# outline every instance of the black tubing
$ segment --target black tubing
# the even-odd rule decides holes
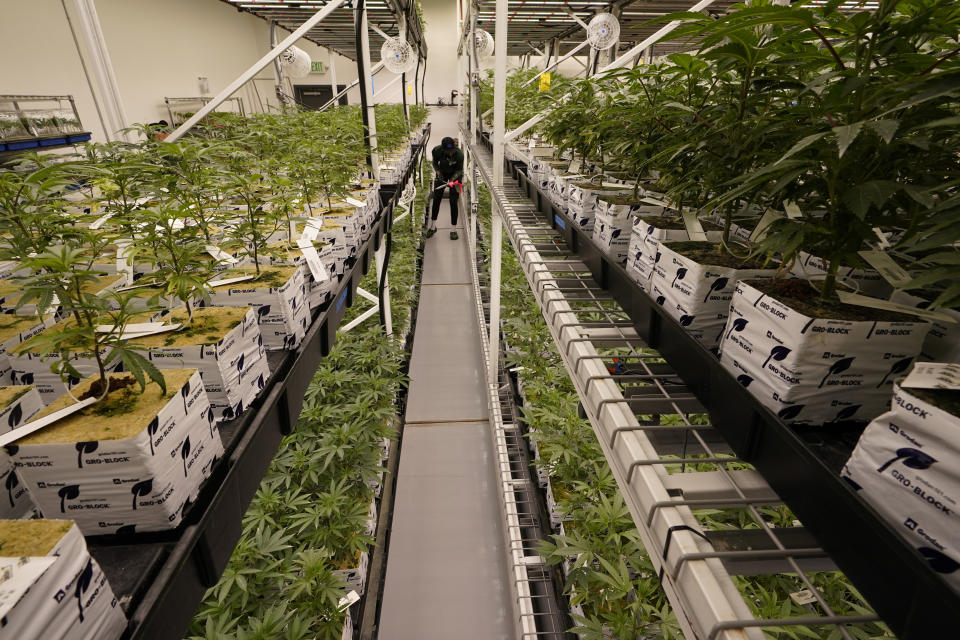
[[[365,4],[365,0],[357,0],[355,8],[355,32],[358,70],[358,84],[360,92],[362,120],[364,132],[363,133],[367,152],[366,156],[367,164],[373,173],[374,169],[372,160],[369,127],[368,108],[366,92],[366,83],[365,72],[363,68],[363,54],[361,41],[362,31],[362,15]]]

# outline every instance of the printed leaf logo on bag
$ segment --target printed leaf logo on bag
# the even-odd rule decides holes
[[[730,279],[726,277],[720,277],[712,282],[709,290],[703,301],[707,302],[711,294],[724,289],[727,285]]]
[[[960,569],[960,564],[952,558],[936,549],[928,547],[920,547],[918,550],[928,562],[934,571],[945,574],[952,573]]]
[[[862,490],[862,486],[851,478],[843,475],[843,480],[847,482],[856,492]]]
[[[895,457],[889,460],[876,470],[881,473],[885,470],[892,464],[902,459],[904,466],[917,470],[925,470],[938,461],[935,458],[924,452],[914,448],[905,447],[897,450]]]
[[[61,500],[60,507],[61,513],[65,513],[65,501],[69,499],[71,500],[76,499],[79,497],[80,490],[79,485],[67,485],[58,490],[58,496]]]
[[[83,454],[87,454],[95,452],[98,447],[98,441],[88,441],[86,442],[77,442],[75,446],[78,452],[77,461],[79,470],[83,468],[82,458]]]
[[[82,624],[84,620],[84,614],[82,600],[83,594],[88,590],[93,577],[93,568],[92,559],[90,559],[85,567],[78,577],[74,595],[76,597],[79,610],[79,620]]]
[[[752,377],[745,374],[741,374],[736,378],[739,383],[745,388],[749,386],[753,379]]]
[[[152,492],[153,486],[153,479],[148,479],[134,484],[131,488],[131,492],[133,495],[132,505],[133,503],[133,510],[137,510],[137,498],[148,495]]]
[[[862,406],[860,403],[856,405],[852,405],[843,409],[839,411],[835,418],[835,421],[840,421],[848,419],[854,416],[859,410]]]
[[[671,283],[671,287],[675,286],[676,280],[683,280],[683,279],[687,273],[688,269],[683,267],[682,267],[677,270],[675,277]]]
[[[772,359],[776,361],[782,361],[793,351],[789,348],[781,345],[777,345],[772,348],[769,355],[761,367],[765,369],[770,360]]]
[[[780,410],[777,415],[784,420],[791,420],[797,417],[805,406],[798,404],[796,405],[789,406]]]
[[[155,416],[148,426],[147,431],[150,445],[151,455],[152,457],[155,454],[153,437],[157,432],[159,428],[159,417]]]
[[[17,427],[22,419],[23,413],[22,407],[20,403],[17,403],[13,408],[8,419],[8,426],[12,429]]]
[[[881,387],[891,375],[902,373],[907,370],[913,361],[913,357],[907,357],[894,363],[889,371],[878,384],[876,388]]]
[[[688,326],[692,323],[696,316],[688,315],[682,315],[679,319],[679,324],[684,327]]]
[[[656,302],[657,304],[662,306],[663,305],[665,301],[665,297],[663,296],[659,296],[656,298]]]
[[[269,314],[271,309],[271,305],[261,305],[257,310],[257,315],[259,321],[264,317]]]
[[[829,368],[827,373],[821,381],[817,388],[822,388],[830,376],[840,373],[849,369],[856,357],[849,357],[847,358],[843,358],[833,363]]]
[[[733,321],[731,325],[731,330],[727,334],[726,339],[729,339],[731,335],[734,331],[741,332],[748,325],[749,321],[744,318],[738,318]]]
[[[7,489],[11,508],[15,506],[13,490],[19,486],[19,480],[15,471],[16,470],[11,469],[5,481],[5,488]]]
[[[118,528],[115,533],[118,535],[127,535],[134,534],[136,529],[136,524],[130,524]]]
[[[191,446],[189,436],[187,436],[181,448],[180,453],[182,460],[184,473],[185,479],[188,475],[187,470],[187,459],[189,455],[191,450]]]
[[[180,392],[182,397],[184,409],[185,414],[188,413],[188,409],[186,401],[190,393],[190,384],[188,379],[185,383]]]

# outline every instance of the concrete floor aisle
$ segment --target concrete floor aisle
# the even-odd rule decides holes
[[[411,382],[397,482],[378,636],[379,640],[498,640],[514,637],[500,510],[498,502],[484,388],[484,375],[468,260],[468,251],[462,219],[458,224],[460,239],[451,241],[449,207],[445,200],[441,209],[437,234],[426,242],[423,283],[410,369]],[[431,147],[447,135],[456,137],[456,109],[432,109]]]

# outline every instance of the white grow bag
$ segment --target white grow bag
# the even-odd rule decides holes
[[[291,277],[279,288],[259,286],[255,281],[240,282],[215,288],[209,297],[208,304],[212,306],[249,306],[254,308],[260,328],[264,347],[268,350],[289,350],[297,348],[305,336],[310,317],[304,272],[305,268],[301,266],[296,269]]]
[[[0,449],[0,518],[11,519],[30,517],[34,514],[36,508],[24,483],[15,470],[13,462],[4,450]],[[0,391],[21,393],[0,412],[0,433],[5,433],[26,423],[42,410],[45,405],[34,387],[16,386],[18,387],[0,387]]]
[[[842,477],[913,546],[927,559],[933,569],[942,574],[955,590],[960,591],[960,466],[960,419],[911,394],[910,390],[895,385],[890,410],[873,420],[863,433],[842,472]]]
[[[737,281],[745,279],[771,278],[776,274],[774,269],[741,269],[701,264],[678,253],[665,244],[659,243],[660,256],[655,265],[650,283],[650,295],[667,313],[681,324],[691,336],[707,348],[713,348],[719,344]]]
[[[660,242],[679,241],[689,241],[689,235],[686,229],[666,229],[658,226],[658,222],[655,218],[651,219],[651,215],[660,215],[644,213],[643,218],[637,217],[633,219],[627,262],[627,272],[636,283],[646,292],[649,288],[649,282],[660,254],[659,249]],[[707,240],[714,242],[718,242],[722,236],[721,232],[707,231]]]
[[[0,585],[0,618],[3,622],[2,637],[18,640],[114,640],[120,637],[127,625],[126,619],[99,564],[90,555],[80,531],[73,525],[44,557],[18,558],[0,557],[0,573],[5,579]]]
[[[29,437],[6,447],[35,502],[47,517],[63,517],[75,520],[85,535],[157,531],[175,528],[182,520],[184,509],[196,498],[202,483],[209,476],[216,461],[225,451],[199,373],[195,371],[179,389],[168,389],[173,395],[164,407],[132,437],[110,440],[29,444]],[[149,385],[147,393],[157,393],[158,388]]]
[[[871,419],[883,411],[888,402],[893,379],[908,369],[919,352],[930,325],[926,322],[854,321],[813,318],[797,311],[743,282],[738,282],[720,347],[722,364],[762,403],[787,422],[821,424],[841,420]]]

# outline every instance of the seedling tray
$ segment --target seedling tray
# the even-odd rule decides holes
[[[629,315],[638,334],[668,362],[710,414],[712,423],[740,458],[754,466],[803,523],[901,640],[923,640],[941,635],[945,630],[960,628],[960,597],[903,538],[840,478],[839,472],[864,429],[864,424],[812,427],[791,427],[759,403],[721,365],[716,355],[704,348],[634,283],[623,266],[611,260],[575,222],[555,206],[522,171],[512,171],[519,185],[564,238],[570,249],[588,266],[596,282],[608,291]]]
[[[284,436],[293,429],[302,407],[304,395],[320,361],[333,347],[340,322],[353,301],[357,285],[372,262],[372,255],[392,221],[396,193],[391,192],[384,201],[369,239],[359,248],[356,261],[338,284],[331,304],[315,313],[305,338],[297,351],[267,352],[271,375],[255,404],[238,418],[219,425],[226,453],[178,528],[167,532],[122,536],[99,536],[86,538],[91,553],[101,565],[130,621],[123,640],[181,640],[206,590],[217,583],[240,537],[242,518]]]

